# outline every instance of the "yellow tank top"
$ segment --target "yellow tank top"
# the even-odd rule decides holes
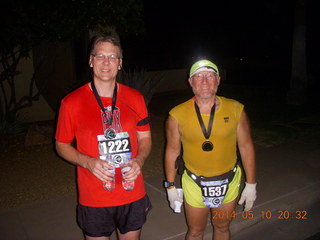
[[[208,140],[212,142],[214,146],[213,150],[208,152],[202,151],[202,144],[206,140],[204,136],[196,114],[193,98],[173,108],[169,113],[174,118],[177,120],[181,133],[181,138],[183,150],[183,157],[187,169],[198,175],[201,175],[206,177],[217,176],[227,172],[233,168],[237,159],[237,149],[236,138],[237,128],[244,105],[234,100],[218,96],[220,103],[220,107],[215,113],[214,120],[210,137]],[[207,130],[210,115],[208,114],[201,114],[206,128]]]

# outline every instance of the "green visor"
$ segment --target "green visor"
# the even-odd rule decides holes
[[[215,64],[208,60],[200,60],[193,64],[190,70],[190,75],[188,76],[192,77],[195,74],[199,72],[206,71],[210,72],[214,72],[218,75],[219,75],[219,71],[217,66]]]

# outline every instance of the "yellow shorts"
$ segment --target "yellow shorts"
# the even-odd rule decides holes
[[[182,185],[184,196],[185,201],[190,205],[194,207],[202,208],[206,207],[204,203],[202,201],[202,193],[201,188],[192,180],[185,170],[182,176]],[[242,173],[240,166],[238,166],[235,175],[233,179],[229,185],[228,190],[225,197],[223,201],[223,204],[228,203],[232,201],[237,197],[239,193],[239,189]]]

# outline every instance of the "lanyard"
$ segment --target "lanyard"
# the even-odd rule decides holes
[[[111,117],[107,119],[106,120],[108,125],[111,126],[113,122],[113,113],[114,111],[117,98],[117,83],[115,83],[114,91],[113,92],[112,100]],[[95,86],[94,81],[92,81],[91,84],[92,89],[96,99],[104,115],[106,115],[104,107],[100,97]]]
[[[215,110],[216,104],[213,105],[211,109],[209,122],[208,125],[208,132],[206,129],[202,118],[200,112],[199,108],[196,102],[195,103],[195,107],[198,119],[199,122],[203,133],[206,139],[210,139],[209,138],[211,134],[212,127],[215,113]]]

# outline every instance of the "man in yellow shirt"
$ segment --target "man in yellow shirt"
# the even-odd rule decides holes
[[[186,239],[202,239],[207,222],[208,213],[212,213],[212,223],[214,227],[213,239],[230,239],[230,233],[229,226],[233,217],[239,191],[242,170],[237,164],[237,146],[240,153],[246,180],[245,187],[241,195],[239,204],[245,203],[246,212],[251,209],[256,198],[255,159],[254,147],[250,132],[249,121],[242,104],[234,100],[216,95],[220,81],[219,70],[215,64],[207,60],[200,60],[193,64],[190,70],[189,82],[194,92],[194,97],[172,109],[166,123],[166,130],[167,142],[165,154],[165,168],[166,178],[165,185],[170,203],[170,207],[174,209],[177,202],[183,202],[175,187],[174,182],[176,174],[176,160],[182,150],[185,169],[181,179],[185,202],[185,212],[188,228]],[[214,217],[215,213],[220,213],[218,217]]]

